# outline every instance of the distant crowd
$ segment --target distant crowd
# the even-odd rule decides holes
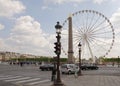
[[[31,62],[21,61],[17,62],[11,61],[8,63],[11,65],[20,65],[22,67],[24,65],[40,65],[42,63],[40,62]]]

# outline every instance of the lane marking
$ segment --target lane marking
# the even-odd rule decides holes
[[[0,77],[10,77],[14,75],[12,75],[0,75]]]
[[[15,82],[17,83],[21,83],[33,81],[40,80],[40,78],[36,78],[32,79],[26,80]]]
[[[42,83],[51,81],[48,79],[46,80],[45,80],[34,82],[27,84],[28,85],[33,85]]]
[[[14,81],[27,79],[32,78],[30,77],[25,77],[23,78],[17,78],[17,79],[5,80],[7,82]]]
[[[0,78],[0,80],[12,79],[22,77],[20,76],[12,76],[10,77],[4,77]]]

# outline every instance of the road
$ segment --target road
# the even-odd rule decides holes
[[[93,70],[83,71],[81,72],[85,75],[109,75],[110,76],[111,75],[116,76],[120,76],[120,68],[119,68],[116,66],[99,66],[99,69],[97,70]]]
[[[18,65],[13,65],[3,64],[5,65],[1,64],[0,67],[0,81],[7,83],[9,82],[19,86],[19,85],[21,86],[28,85],[32,85],[37,86],[37,84],[51,82],[51,72],[49,71],[44,71],[44,72],[40,70],[39,71],[39,66],[31,65],[25,65],[22,67]],[[1,84],[0,86],[2,86]]]
[[[46,86],[46,82],[49,86],[52,82],[51,81],[51,71],[41,71],[39,68],[39,66],[31,65],[25,65],[22,67],[21,67],[18,65],[12,65],[4,64],[0,64],[0,86],[15,86],[13,85],[18,86]],[[86,76],[89,75],[104,75],[111,76],[109,75],[116,76],[120,76],[120,68],[114,67],[109,67],[103,66],[101,67],[97,70],[92,70],[82,71],[82,75]],[[74,76],[72,75],[61,75],[61,79],[66,79],[71,77],[69,76]]]

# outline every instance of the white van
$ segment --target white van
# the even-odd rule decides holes
[[[79,71],[79,67],[77,65],[73,64],[64,64],[62,65],[61,66],[61,73],[64,74],[71,74],[77,72],[75,71]]]

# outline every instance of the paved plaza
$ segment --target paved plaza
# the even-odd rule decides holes
[[[31,65],[28,66],[26,65],[22,67],[21,67],[17,65],[10,65],[6,64],[8,65],[0,65],[0,86],[50,86],[54,83],[52,82],[51,81],[51,71],[43,71],[39,70],[39,66]],[[117,66],[115,67],[111,67],[103,66],[101,67],[97,70],[90,70],[82,71],[82,76],[80,76],[76,78],[75,78],[74,74],[72,75],[62,75],[61,73],[61,79],[63,83],[67,86],[120,86],[120,68],[117,68]]]
[[[105,76],[100,75],[96,75],[92,76],[88,75],[83,75],[85,76],[81,76],[77,78],[74,78],[74,76],[70,76],[66,78],[62,79],[62,82],[67,86],[89,86],[87,85],[92,86],[120,86],[120,76],[107,76],[103,75]],[[52,84],[53,83],[49,81],[49,82],[38,84],[40,85],[25,85],[19,84],[5,83],[2,82],[0,85],[1,86],[51,86]]]
[[[88,75],[84,75],[77,78],[74,78],[74,76],[70,76],[67,78],[63,79],[63,83],[67,86],[120,86],[120,76],[107,76],[103,75],[105,76],[101,75],[96,75],[92,76]],[[47,85],[42,85],[45,86],[49,86],[49,84]]]

